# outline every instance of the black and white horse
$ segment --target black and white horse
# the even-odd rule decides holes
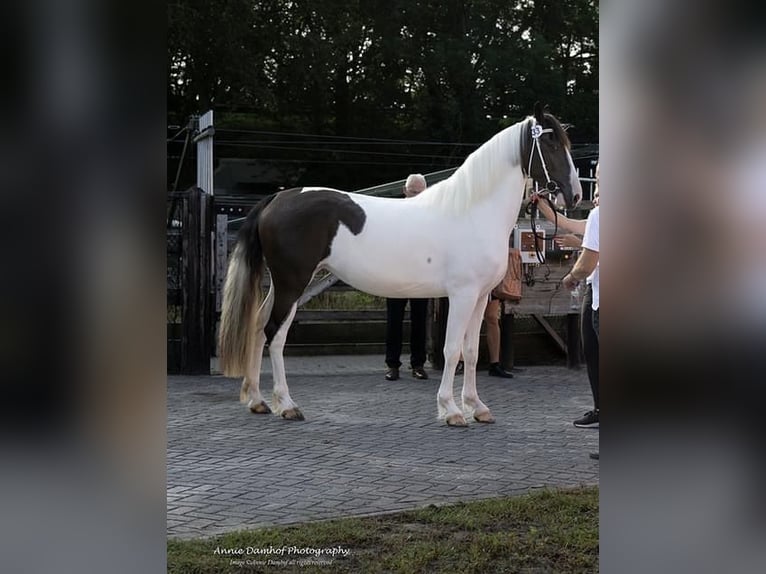
[[[302,420],[304,416],[288,392],[283,354],[286,337],[296,311],[299,298],[318,270],[327,270],[355,288],[377,296],[399,298],[424,298],[449,297],[449,312],[444,349],[445,365],[437,395],[438,414],[451,426],[466,426],[465,414],[480,422],[495,422],[489,408],[480,400],[476,388],[476,369],[481,321],[490,290],[498,283],[506,271],[508,242],[522,203],[526,177],[534,178],[571,208],[580,200],[581,188],[569,150],[569,140],[558,120],[537,106],[533,115],[498,133],[470,155],[453,175],[410,199],[379,198],[312,186],[286,190],[264,199],[248,215],[231,258],[225,284],[218,349],[224,374],[244,377],[240,397],[255,414],[272,412],[260,393],[259,382],[263,348],[268,341],[274,380],[272,409],[286,419]],[[461,411],[453,397],[454,372],[462,350],[465,365]],[[264,299],[259,285],[265,264],[271,273],[271,287]]]

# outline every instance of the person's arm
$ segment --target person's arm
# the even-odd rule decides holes
[[[572,290],[582,281],[586,279],[595,269],[599,260],[599,252],[584,248],[581,254],[570,272],[562,279],[562,283],[567,289]]]
[[[558,227],[571,233],[584,234],[585,228],[586,220],[579,220],[571,219],[561,214],[555,214],[548,202],[544,200],[537,200],[536,204],[541,214],[547,219],[552,222],[557,223]]]
[[[583,250],[571,271],[562,279],[562,283],[566,288],[571,290],[575,288],[579,282],[587,278],[590,274],[594,272],[599,261],[599,208],[597,207],[589,214],[583,239]]]
[[[560,247],[576,248],[579,249],[582,244],[582,237],[578,235],[574,234],[567,234],[562,236],[558,236],[558,235],[554,237],[554,242]]]

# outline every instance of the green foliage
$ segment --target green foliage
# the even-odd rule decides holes
[[[215,108],[217,126],[300,133],[453,142],[484,142],[502,126],[529,114],[536,99],[548,103],[553,112],[576,127],[570,134],[574,142],[597,141],[598,63],[598,5],[592,0],[524,0],[516,3],[505,0],[391,0],[384,2],[341,0],[320,3],[313,0],[176,0],[168,5],[168,102],[170,123],[182,125],[189,114]],[[402,149],[412,157],[338,168],[329,157],[327,164],[307,162],[300,184],[321,184],[353,189],[397,179],[411,171],[431,171],[460,164],[468,148],[446,148],[428,153],[451,158],[426,169],[414,150]],[[223,148],[218,154],[247,153],[241,148]],[[289,162],[286,155],[270,150],[276,160]],[[259,147],[250,155],[261,158],[265,152]]]
[[[331,566],[324,565],[282,566],[279,572],[388,572],[407,573],[436,572],[540,572],[563,573],[594,572],[598,570],[598,488],[583,488],[571,490],[547,490],[524,496],[490,500],[361,519],[343,519],[290,527],[240,532],[205,540],[184,541],[172,540],[168,541],[168,573],[195,573],[271,571],[275,566],[233,567],[226,558],[212,553],[215,548],[262,548],[288,546],[316,548],[341,547],[351,550],[348,557],[334,558]]]
[[[308,301],[302,308],[306,309],[319,310],[385,310],[386,307],[385,298],[378,297],[359,291],[340,291],[326,290]]]

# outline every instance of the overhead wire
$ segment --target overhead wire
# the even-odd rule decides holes
[[[351,150],[332,148],[304,148],[289,146],[279,146],[250,142],[245,142],[225,140],[217,140],[215,144],[220,146],[241,147],[264,148],[270,149],[326,153],[355,154],[363,155],[386,156],[417,157],[422,158],[441,159],[448,158],[449,156],[426,154],[418,154],[395,152],[365,151]]]
[[[218,128],[217,134],[248,134],[278,136],[285,138],[320,138],[308,140],[295,139],[265,140],[248,139],[234,140],[216,140],[214,145],[231,147],[264,148],[284,151],[289,150],[299,152],[345,154],[377,156],[405,157],[454,161],[464,161],[464,157],[453,152],[448,155],[404,153],[400,152],[368,151],[350,149],[311,147],[304,146],[319,146],[327,144],[358,146],[396,145],[401,146],[451,146],[453,150],[457,147],[480,147],[479,143],[429,141],[330,135],[301,132],[282,132],[270,130],[259,130]],[[572,154],[573,160],[579,161],[598,158],[598,152],[593,150],[593,144],[573,144]],[[304,161],[308,163],[328,163],[320,160],[311,160],[300,158],[289,158],[287,159],[270,159],[266,161]],[[385,162],[356,162],[346,161],[345,164],[374,165],[385,165]],[[392,165],[403,165],[396,162],[388,162]],[[335,163],[340,163],[340,160],[331,160]]]
[[[455,144],[452,142],[445,142],[418,140],[408,140],[385,138],[378,138],[351,136],[344,136],[304,133],[298,132],[285,132],[258,130],[245,130],[222,128],[218,128],[216,133],[224,133],[228,132],[237,133],[244,133],[298,137],[312,137],[330,139],[342,139],[356,141],[408,144],[456,145],[479,146],[482,143],[465,143]]]
[[[273,158],[263,158],[262,161],[274,163],[306,163],[329,164],[360,165],[402,166],[412,166],[416,165],[423,166],[440,166],[444,169],[448,169],[451,167],[458,167],[458,165],[443,167],[440,162],[412,162],[362,161],[344,160],[300,159],[295,159],[291,158],[285,159]]]

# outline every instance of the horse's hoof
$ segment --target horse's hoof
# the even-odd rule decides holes
[[[480,414],[474,414],[474,420],[481,423],[491,424],[495,424],[495,419],[489,410],[485,412]]]
[[[251,403],[249,407],[250,411],[255,414],[269,414],[272,412],[268,405],[263,400],[259,403],[255,404]]]
[[[282,418],[289,420],[293,420],[302,421],[306,419],[303,414],[298,407],[286,410],[282,414]]]
[[[468,425],[464,418],[462,414],[453,414],[446,417],[446,422],[448,426],[461,427],[467,427]]]

